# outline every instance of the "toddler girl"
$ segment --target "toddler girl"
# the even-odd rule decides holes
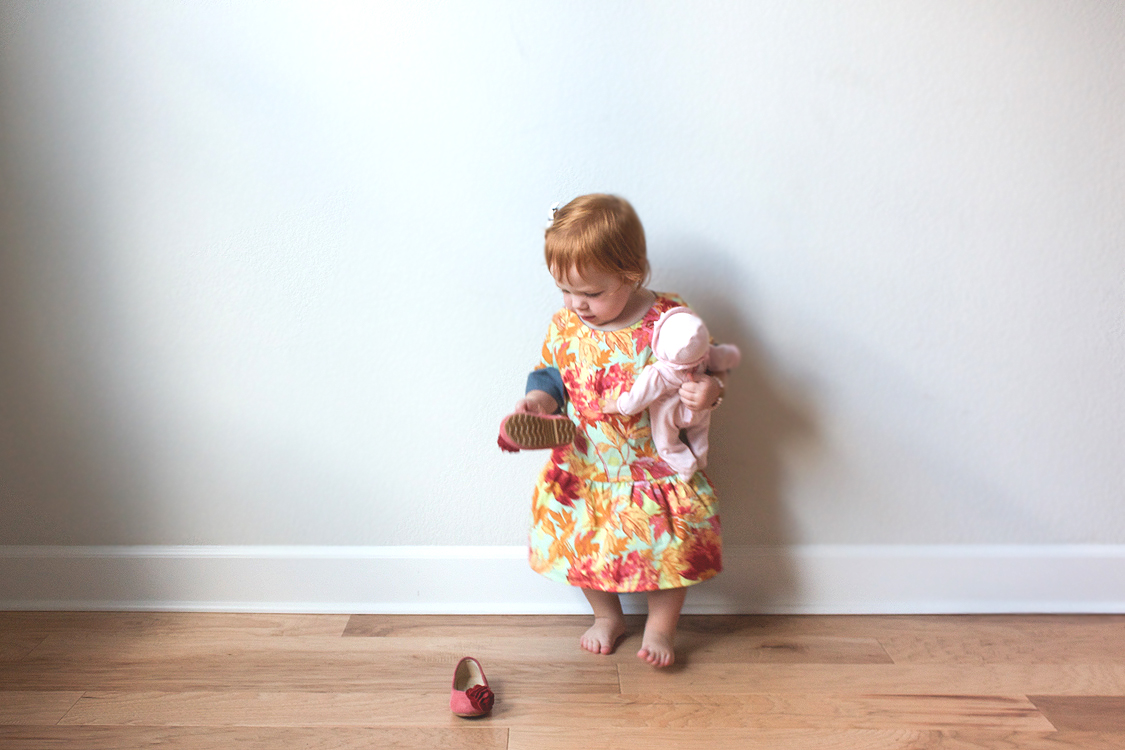
[[[554,450],[534,489],[529,564],[545,577],[581,587],[594,612],[594,623],[579,640],[583,649],[609,655],[626,631],[618,592],[646,592],[649,612],[638,657],[660,668],[674,663],[674,634],[688,586],[709,579],[721,570],[721,535],[716,500],[711,484],[701,471],[683,479],[657,454],[647,411],[630,417],[616,413],[616,401],[653,357],[650,344],[654,324],[664,311],[686,304],[675,294],[653,292],[643,286],[649,274],[643,229],[630,203],[613,195],[583,195],[557,210],[546,232],[545,262],[562,293],[564,307],[553,316],[538,365],[528,378],[527,394],[516,404],[516,412],[550,415],[562,409],[578,428],[574,442]],[[712,408],[722,396],[723,384],[712,372],[682,385],[679,396],[687,408],[699,411]]]

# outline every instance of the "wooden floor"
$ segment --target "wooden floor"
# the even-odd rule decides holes
[[[914,750],[1125,748],[1125,616],[827,617],[685,617],[681,626],[676,667],[660,672],[636,660],[640,621],[615,655],[603,657],[582,652],[576,644],[587,618],[562,617],[338,616],[128,613],[0,613],[0,746],[3,750],[164,748],[193,750],[407,748],[543,750],[651,749]],[[465,654],[479,657],[499,698],[490,718],[459,720],[447,711],[453,664]]]

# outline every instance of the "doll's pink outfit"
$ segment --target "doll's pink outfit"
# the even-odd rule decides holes
[[[698,470],[707,466],[708,436],[711,414],[710,410],[692,411],[681,402],[678,394],[681,386],[695,375],[703,375],[707,370],[722,371],[736,367],[740,360],[740,351],[733,345],[711,345],[709,332],[701,319],[684,306],[665,311],[654,325],[651,347],[657,362],[645,366],[629,391],[618,398],[617,407],[622,414],[632,415],[648,408],[653,439],[659,456],[686,481]],[[687,439],[687,444],[680,439],[682,429]]]

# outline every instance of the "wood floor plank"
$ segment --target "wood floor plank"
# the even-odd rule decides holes
[[[16,663],[0,663],[0,683],[9,689],[36,690],[255,690],[396,690],[417,691],[419,686],[446,687],[452,679],[453,664],[473,651],[446,647],[466,645],[417,641],[345,638],[162,637],[122,638],[98,634],[83,637],[70,634],[49,637],[33,654]],[[619,692],[618,674],[613,663],[582,651],[568,641],[565,650],[573,659],[544,659],[542,648],[505,649],[496,645],[485,669],[502,683],[530,690],[550,688],[556,692]]]
[[[762,635],[744,636],[688,631],[677,638],[678,658],[701,662],[863,664],[891,663],[892,659],[875,638],[850,638],[827,635]],[[381,647],[390,650],[411,649],[420,652],[442,651],[462,655],[471,654],[480,658],[517,658],[578,661],[593,656],[579,647],[578,640],[589,624],[589,618],[581,618],[581,623],[558,628],[544,628],[537,626],[523,630],[510,624],[498,626],[499,635],[491,634],[487,627],[477,624],[464,629],[429,626],[423,630],[395,629],[396,636],[369,636],[387,640]],[[633,661],[641,645],[644,621],[636,621],[619,644],[617,651],[608,657],[596,656],[601,661]],[[403,642],[407,639],[412,643],[408,648]]]
[[[49,725],[57,723],[73,706],[83,696],[81,691],[22,691],[0,690],[0,725]]]
[[[1125,697],[1117,696],[1031,696],[1030,700],[1058,730],[1069,730],[1099,732],[1114,732],[1125,733]]]
[[[802,636],[828,636],[840,638],[868,638],[877,640],[895,663],[1004,664],[1016,663],[1125,662],[1125,616],[1119,615],[955,615],[921,616],[686,616],[681,619],[679,641],[693,634],[736,642],[751,638],[784,638]],[[1072,648],[1059,649],[1059,642],[1067,642]]]
[[[980,731],[953,731],[939,733],[929,739],[930,744],[920,745],[916,750],[1119,750],[1125,746],[1125,735],[1110,733],[1072,732],[1054,732],[1040,733],[1028,732],[1000,733]]]
[[[652,695],[589,696],[568,696],[566,711],[560,711],[557,702],[546,696],[511,696],[493,711],[494,720],[510,727],[569,727],[579,722],[585,728],[691,728],[695,729],[734,728],[776,729],[943,729],[973,727],[1007,731],[1051,731],[1055,729],[1024,696],[979,696],[835,695],[735,695],[709,694],[681,696],[674,700]]]
[[[1055,728],[1023,697],[862,696],[722,695],[691,696],[674,702],[649,696],[567,695],[565,710],[560,710],[559,696],[547,693],[502,692],[490,718],[481,721],[508,727],[573,727],[578,720],[583,727],[692,728],[895,729],[932,729],[962,727],[979,727],[1010,731],[1050,731]],[[461,721],[448,712],[448,692],[354,693],[264,693],[218,692],[150,693],[100,692],[85,694],[59,723],[66,725],[286,726],[457,726]]]
[[[877,637],[897,663],[947,663],[970,664],[1097,662],[1102,661],[1125,662],[1125,638],[1121,637],[1125,624],[1116,618],[1094,617],[1087,619],[1062,618],[1035,618],[1025,622],[1015,622],[1005,619],[999,620],[969,621],[958,627],[950,627],[944,630],[899,628],[883,632]],[[1059,648],[1059,642],[1067,643],[1066,649]]]
[[[458,659],[471,653],[481,659],[488,673],[526,687],[552,682],[555,692],[615,691],[618,686],[614,662],[636,662],[635,653],[641,642],[639,633],[623,643],[616,654],[606,657],[585,652],[571,637],[531,638],[438,638],[346,639],[335,638],[267,639],[235,635],[218,638],[178,635],[131,637],[96,632],[88,635],[70,633],[51,636],[23,664],[0,668],[0,676],[8,687],[26,689],[207,689],[221,686],[237,689],[375,689],[416,689],[421,679],[430,685],[445,685]],[[874,640],[800,636],[786,639],[748,639],[744,642],[704,641],[693,644],[689,635],[682,657],[685,662],[863,664],[888,662],[888,658]]]
[[[553,635],[557,634],[579,636],[592,623],[589,615],[364,615],[352,615],[343,635],[350,637],[385,637],[458,636],[476,632],[499,636]],[[680,633],[718,633],[755,635],[766,637],[781,635],[802,635],[869,638],[898,622],[907,626],[913,618],[870,616],[813,617],[807,616],[710,615],[686,615],[680,619]],[[644,615],[626,615],[626,622],[630,629],[638,632],[644,628]],[[930,627],[945,628],[949,626],[931,622]]]
[[[7,727],[0,726],[0,746],[6,750],[111,750],[157,748],[164,750],[335,750],[417,750],[421,748],[440,748],[444,750],[506,750],[507,730],[500,728],[469,726],[452,728],[308,727],[284,728],[254,727]]]
[[[119,636],[142,635],[152,636],[197,634],[215,637],[225,635],[294,636],[341,636],[351,616],[337,615],[235,613],[131,612],[55,612],[11,611],[0,613],[0,633],[28,633],[41,636],[75,633],[88,634],[101,633]]]
[[[531,729],[513,728],[510,732],[508,750],[572,750],[579,747],[585,750],[617,750],[628,747],[642,747],[648,750],[1018,750],[1121,750],[1124,734],[1029,732],[873,730],[795,730],[717,729],[706,732],[686,729],[557,729],[551,728]]]
[[[0,631],[0,662],[9,661],[16,661],[25,657],[44,641],[46,636],[42,634],[28,633],[19,631],[11,632]]]
[[[563,635],[577,638],[590,626],[591,617],[586,615],[397,615],[364,614],[351,616],[344,631],[346,637],[470,637],[483,634],[493,637],[548,635]],[[643,617],[629,616],[627,620],[634,631],[643,628]]]
[[[809,635],[741,636],[688,632],[678,636],[676,641],[677,659],[684,663],[705,663],[722,662],[726,663],[815,664],[888,664],[894,661],[876,638],[849,638]],[[617,660],[626,661],[633,659],[642,642],[639,633],[631,642],[623,643],[619,651],[625,657]]]
[[[442,692],[385,691],[372,693],[282,692],[244,692],[224,691],[202,692],[91,692],[84,695],[58,723],[65,725],[213,726],[217,727],[238,726],[312,727],[317,726],[411,726],[456,727],[464,725],[464,721],[449,712],[449,689]]]
[[[882,638],[892,634],[955,635],[977,630],[981,632],[1038,634],[1048,640],[1080,630],[1118,632],[1125,628],[1125,615],[836,615],[832,616],[798,615],[686,615],[680,619],[680,631],[758,635],[798,634]]]
[[[790,693],[916,694],[923,695],[1010,695],[1045,694],[1068,695],[1125,695],[1125,664],[1003,665],[971,666],[949,665],[775,665],[688,664],[681,669],[657,670],[642,663],[619,663],[622,693]]]

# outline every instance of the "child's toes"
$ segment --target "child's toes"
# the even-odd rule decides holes
[[[637,657],[655,667],[664,668],[674,663],[674,649],[670,646],[659,642],[651,645],[647,645],[643,644],[641,649],[637,653]]]

